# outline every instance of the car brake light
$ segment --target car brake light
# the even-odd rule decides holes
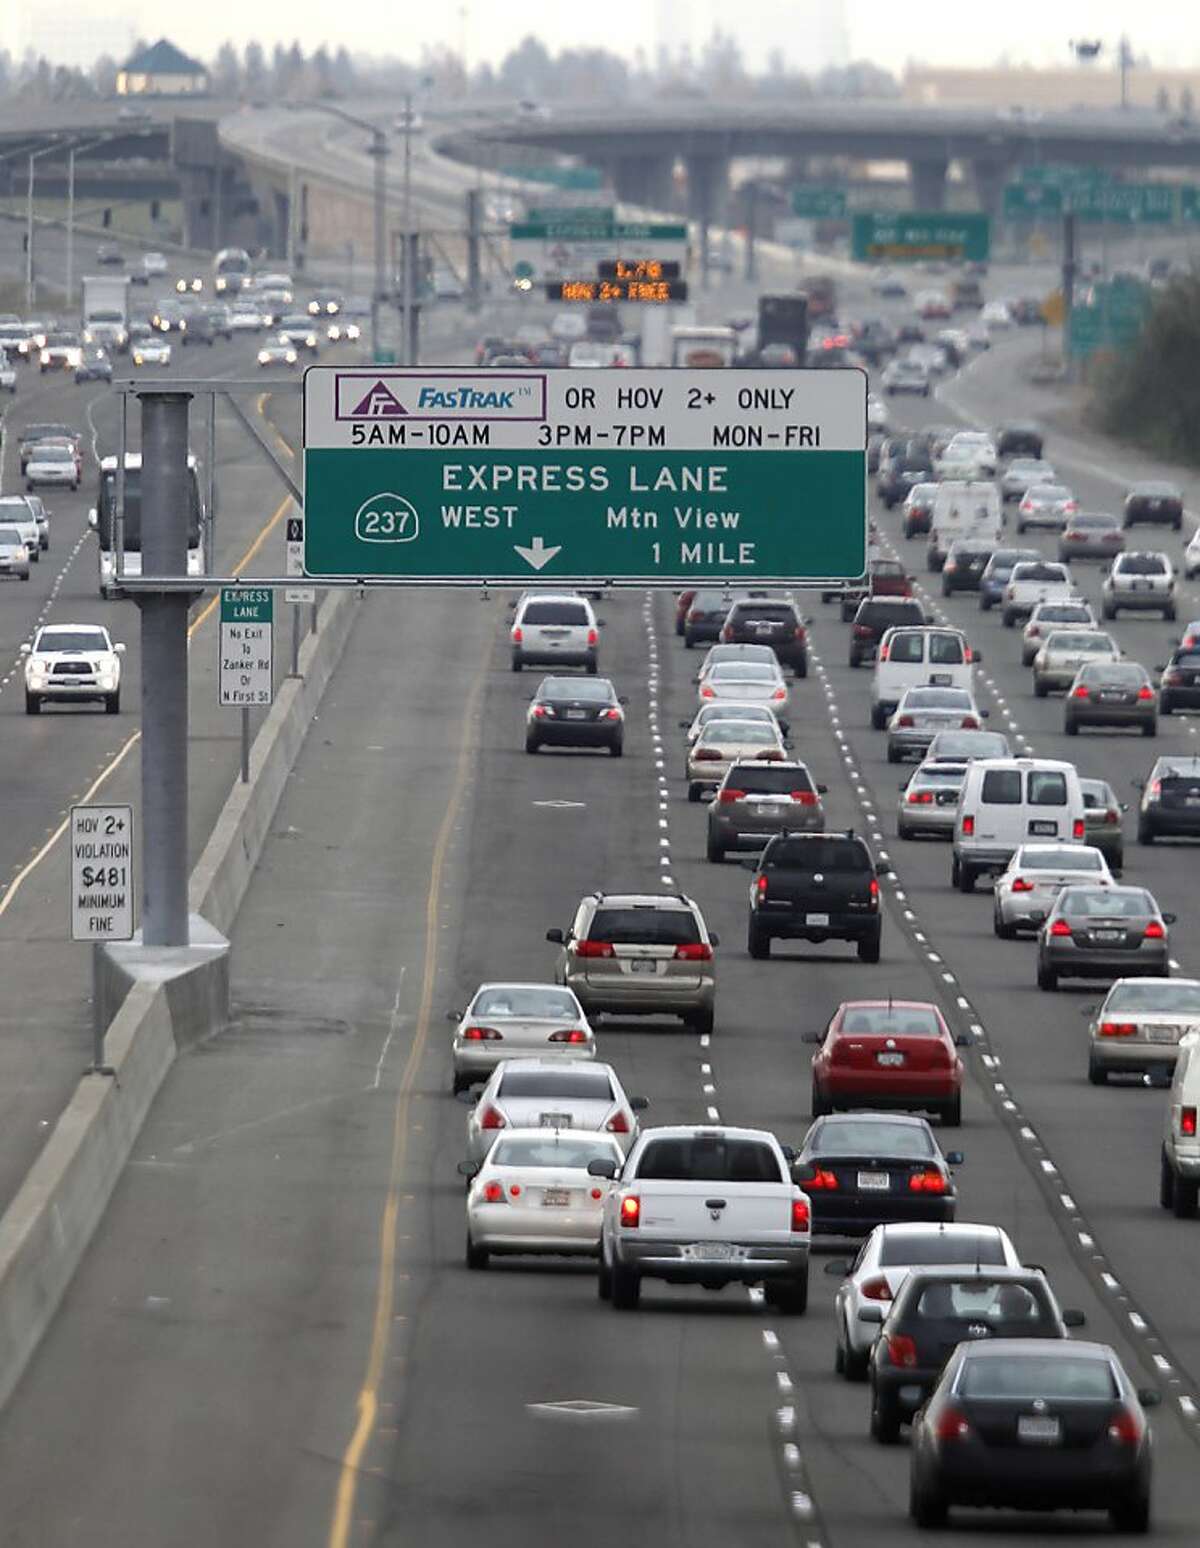
[[[890,1333],[885,1336],[885,1342],[890,1363],[899,1368],[915,1368],[917,1364],[917,1352],[915,1340],[910,1335],[899,1333]]]
[[[791,799],[797,804],[810,807],[815,807],[818,803],[818,797],[817,793],[811,790],[798,790],[791,792]]]
[[[937,1420],[935,1428],[936,1438],[943,1441],[953,1441],[963,1439],[970,1435],[971,1427],[962,1410],[953,1405],[949,1405],[942,1411]]]
[[[1131,1409],[1121,1406],[1113,1416],[1107,1428],[1108,1438],[1115,1443],[1121,1445],[1135,1446],[1140,1442],[1142,1430],[1139,1420]]]
[[[464,1040],[477,1041],[490,1040],[502,1040],[502,1035],[499,1031],[492,1028],[472,1025],[464,1029],[463,1036]]]
[[[883,662],[889,661],[890,651],[890,646],[881,646],[878,653],[878,659]]]
[[[712,749],[699,749],[693,753],[693,761],[721,761],[722,755],[719,751]]]
[[[1164,925],[1159,920],[1152,920],[1147,925],[1144,931],[1144,939],[1165,939],[1166,933]]]
[[[774,691],[772,695],[772,700],[774,701],[785,700],[787,696],[787,690],[781,687]]]
[[[1072,824],[1072,836],[1075,841],[1082,841],[1085,837],[1086,826],[1084,818],[1075,818]]]
[[[1161,795],[1161,780],[1155,779],[1151,784],[1147,793],[1151,799],[1159,799]]]
[[[1122,1022],[1102,1021],[1099,1030],[1100,1035],[1106,1037],[1115,1037],[1134,1036],[1137,1032],[1137,1024],[1128,1022]]]
[[[620,1222],[622,1226],[629,1228],[637,1228],[640,1224],[640,1198],[636,1195],[630,1194],[622,1197],[620,1205]]]
[[[973,661],[973,655],[971,647],[967,646],[964,646],[964,664],[971,664]]]
[[[764,874],[760,874],[756,879],[756,887],[758,895],[760,899],[764,898],[767,894],[768,890],[768,877]]]
[[[1137,697],[1139,701],[1151,701],[1155,697],[1153,689],[1148,685],[1143,685],[1139,690]]]
[[[1061,938],[1072,936],[1072,928],[1064,919],[1057,919],[1050,925],[1048,933],[1052,936]]]
[[[878,906],[880,892],[878,880],[872,876],[869,886],[869,890],[870,906],[874,907]]]
[[[802,626],[797,626],[794,631],[794,639],[801,642],[806,640],[806,629]]]
[[[1017,877],[1012,884],[1012,892],[1030,892],[1034,890],[1034,883],[1023,877]]]
[[[1166,674],[1164,680],[1167,684],[1174,685],[1178,685],[1183,681],[1182,674],[1176,671],[1171,671]]]
[[[523,631],[519,626],[512,629],[511,638],[513,644],[520,644],[523,640]]]
[[[714,691],[711,687],[706,685],[701,690],[701,698],[711,699],[715,697]]]
[[[532,709],[533,717],[539,719],[553,717],[553,712],[550,707],[542,705],[534,705]]]
[[[872,638],[872,631],[869,626],[860,624],[853,625],[853,635],[857,638]]]
[[[746,791],[738,789],[726,788],[721,790],[718,799],[720,804],[729,804],[745,798]]]
[[[485,1185],[483,1197],[485,1202],[492,1203],[500,1203],[507,1202],[502,1185],[496,1181],[490,1181]]]
[[[805,1191],[838,1191],[839,1183],[835,1173],[827,1169],[818,1167],[811,1180],[805,1182]]]
[[[503,1128],[507,1125],[507,1121],[494,1105],[489,1104],[485,1109],[480,1121],[481,1128],[490,1130]]]
[[[933,804],[933,793],[930,791],[913,791],[908,793],[906,798],[907,804]]]
[[[596,629],[590,627],[587,637],[587,646],[596,646],[598,643],[598,633]]]
[[[889,1301],[893,1298],[890,1284],[885,1276],[879,1275],[865,1281],[859,1288],[860,1295],[866,1299],[876,1301]]]
[[[799,1233],[807,1233],[811,1228],[811,1215],[808,1201],[804,1198],[793,1198],[791,1208],[791,1231]]]
[[[714,958],[711,945],[705,942],[697,943],[686,943],[677,945],[674,954],[675,960],[690,961],[710,961]]]
[[[597,1187],[593,1187],[590,1191],[590,1197],[594,1200],[599,1201],[603,1196],[603,1191]]]
[[[962,819],[962,832],[964,837],[970,837],[974,835],[975,829],[975,819],[973,815],[965,815]]]
[[[1089,698],[1089,690],[1086,685],[1080,684],[1072,690],[1072,697],[1076,698],[1085,699]]]
[[[581,1028],[559,1030],[549,1035],[548,1042],[562,1044],[582,1044],[587,1042],[587,1035]]]
[[[975,716],[971,715],[966,715],[961,722],[961,729],[979,729],[979,722]]]
[[[726,626],[722,629],[720,637],[722,641],[727,643],[731,641],[732,637],[731,632],[728,626]]]
[[[759,753],[756,757],[756,761],[785,761],[784,755],[781,751],[775,750],[769,750]]]
[[[1181,1136],[1188,1137],[1197,1137],[1197,1109],[1193,1106],[1186,1106],[1181,1108],[1179,1126]]]
[[[611,958],[615,955],[612,943],[586,940],[575,943],[578,957],[589,958]]]
[[[906,714],[898,717],[896,721],[897,727],[904,727],[911,728],[915,725],[912,716]]]
[[[616,721],[622,718],[620,709],[613,707],[604,711],[601,718],[608,721]]]
[[[920,1193],[939,1195],[944,1194],[947,1189],[946,1179],[938,1169],[928,1168],[910,1175],[908,1183],[909,1191]]]
[[[618,1109],[607,1122],[605,1126],[607,1132],[625,1134],[630,1132],[630,1125],[623,1109]]]

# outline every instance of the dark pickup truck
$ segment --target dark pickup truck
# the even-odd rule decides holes
[[[768,958],[772,939],[799,939],[820,943],[833,938],[855,942],[860,961],[874,963],[880,960],[881,924],[879,874],[890,874],[888,867],[876,867],[865,841],[852,832],[819,834],[789,833],[771,838],[758,859],[743,862],[754,874],[749,900],[748,950],[752,959]]]

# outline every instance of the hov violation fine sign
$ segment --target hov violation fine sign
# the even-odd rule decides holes
[[[133,812],[131,806],[77,805],[70,810],[71,939],[76,940],[127,940],[133,937]]]
[[[731,581],[819,583],[860,577],[866,566],[866,377],[860,370],[661,370],[515,371],[344,369],[309,367],[304,384],[304,572],[309,577],[420,584],[544,581],[673,586]]]

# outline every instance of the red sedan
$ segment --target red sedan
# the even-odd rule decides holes
[[[839,1109],[889,1108],[936,1113],[947,1126],[961,1123],[962,1062],[957,1050],[969,1040],[953,1036],[938,1008],[933,1003],[890,999],[843,1002],[836,1011],[825,1032],[805,1033],[804,1041],[820,1045],[812,1058],[812,1115],[817,1118]]]
[[[685,626],[686,616],[696,592],[694,588],[682,590],[677,595],[676,600],[675,635],[682,637],[685,632]]]

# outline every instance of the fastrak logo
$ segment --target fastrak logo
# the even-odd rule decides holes
[[[547,411],[547,377],[535,372],[505,373],[493,371],[478,374],[452,371],[396,372],[336,372],[335,395],[335,419],[342,422],[377,422],[403,418],[410,421],[545,421]]]

